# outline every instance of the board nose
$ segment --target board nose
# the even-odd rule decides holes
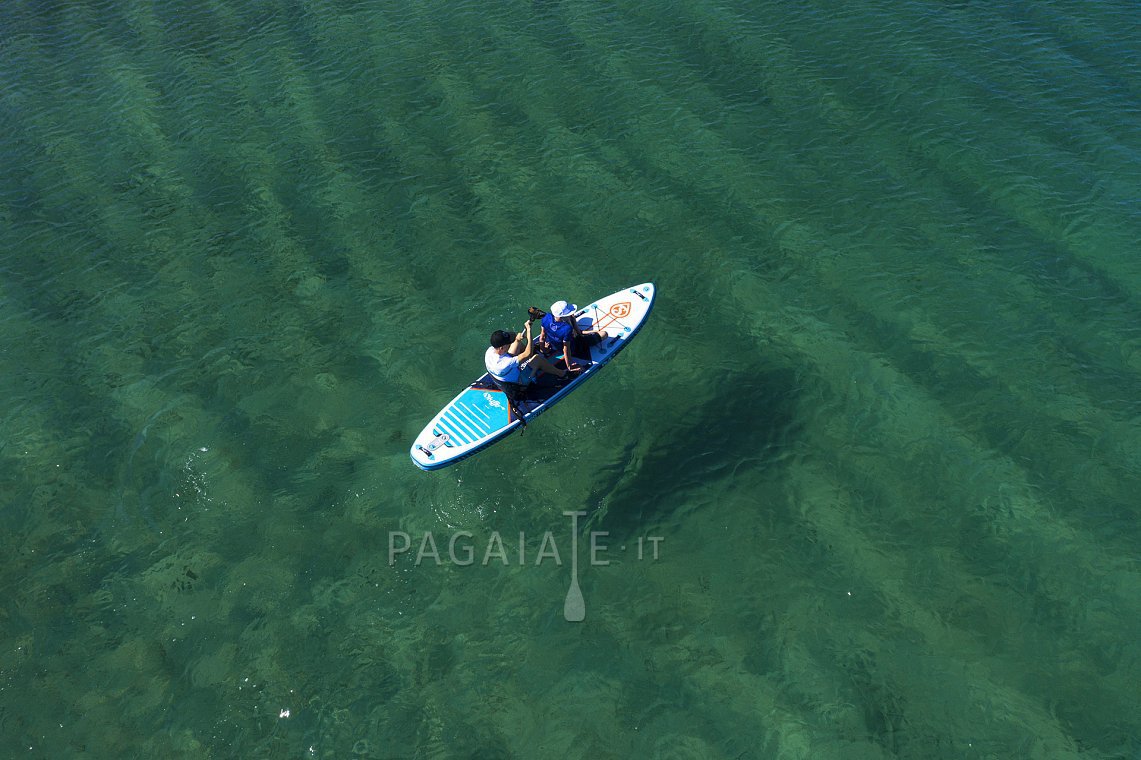
[[[628,291],[636,295],[645,302],[653,302],[656,292],[655,284],[651,282],[647,282],[633,287]]]

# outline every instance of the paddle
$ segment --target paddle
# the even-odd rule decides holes
[[[580,622],[584,620],[586,612],[585,607],[585,601],[578,583],[577,572],[577,517],[588,514],[583,511],[571,511],[562,513],[572,518],[571,584],[566,595],[564,606],[564,618],[569,622]]]

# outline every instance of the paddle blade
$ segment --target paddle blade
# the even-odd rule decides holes
[[[584,620],[586,612],[585,607],[585,601],[576,579],[572,579],[572,583],[567,593],[564,604],[564,618],[569,622],[580,622]]]

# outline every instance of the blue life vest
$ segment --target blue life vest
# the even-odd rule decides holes
[[[553,346],[560,349],[571,337],[573,333],[573,328],[570,322],[562,321],[556,321],[552,314],[548,314],[543,317],[541,324],[544,330],[547,341]]]

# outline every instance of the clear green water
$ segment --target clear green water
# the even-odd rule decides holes
[[[0,355],[0,755],[16,757],[192,757],[1135,758],[1141,755],[1141,260],[1141,54],[1133,2],[525,2],[453,3],[251,2],[61,3],[12,0],[0,28]],[[487,334],[562,296],[581,302],[650,279],[661,293],[651,322],[621,360],[518,437],[440,474],[416,471],[406,450],[423,423],[480,369]],[[390,532],[433,533],[442,553],[455,530],[471,531],[477,556],[497,530],[511,562],[467,567],[387,561]],[[571,509],[587,510],[578,555],[587,619],[564,621]],[[608,531],[610,565],[589,566],[587,530]],[[564,563],[532,563],[550,530]],[[632,550],[645,537],[661,537],[657,562]]]

